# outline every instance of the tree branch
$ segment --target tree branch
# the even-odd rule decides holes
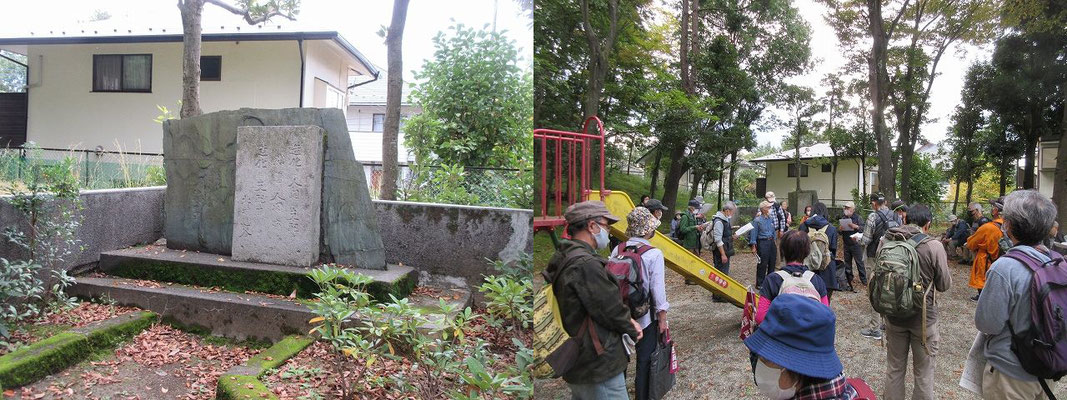
[[[241,9],[222,0],[204,0],[205,3],[213,4],[236,15],[242,16],[249,25],[256,25],[265,22],[276,16],[280,16],[291,20],[295,20],[295,16],[290,13],[281,13],[279,9],[275,5],[265,13],[257,18],[252,16],[250,10]]]

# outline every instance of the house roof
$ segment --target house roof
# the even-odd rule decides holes
[[[832,157],[833,153],[829,144],[825,143],[819,143],[811,146],[801,147],[799,150],[801,160],[828,157]],[[796,154],[796,149],[788,149],[779,152],[749,160],[751,162],[767,162],[772,161],[793,160]]]
[[[349,90],[349,105],[385,105],[387,98],[387,71],[382,71],[377,80],[356,87]],[[409,97],[411,90],[408,82],[404,82],[401,89],[401,105],[412,105]]]
[[[63,27],[38,29],[26,32],[12,32],[0,34],[0,47],[18,52],[19,47],[33,45],[68,44],[127,43],[183,42],[183,31],[180,24],[154,23],[137,24],[110,20],[104,20]],[[371,75],[379,75],[379,69],[357,49],[336,31],[323,29],[293,22],[280,23],[276,22],[268,22],[255,25],[249,25],[243,21],[218,24],[205,20],[202,24],[202,41],[266,41],[289,40],[330,40],[361,63]]]

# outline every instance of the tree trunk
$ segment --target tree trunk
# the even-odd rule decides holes
[[[661,144],[657,144],[654,157],[651,180],[648,195],[651,197],[655,197],[655,192],[656,194],[658,180],[661,161],[661,151],[662,147]]]
[[[402,88],[403,83],[402,42],[406,16],[409,0],[394,0],[391,24],[388,28],[386,40],[388,65],[386,117],[384,124],[382,148],[383,171],[380,198],[384,200],[396,200],[398,173],[398,142]]]
[[[586,95],[583,110],[584,116],[583,120],[598,114],[599,110],[599,103],[604,87],[604,81],[608,68],[608,58],[613,50],[618,31],[618,0],[607,0],[609,11],[608,19],[609,25],[609,32],[602,42],[593,30],[589,11],[588,0],[582,0],[580,5],[582,14],[583,27],[587,39],[589,59],[587,67],[588,78]]]
[[[869,75],[868,85],[871,104],[872,123],[878,151],[878,179],[879,189],[887,200],[895,200],[895,168],[890,140],[887,134],[884,113],[886,105],[885,101],[888,96],[888,74],[886,69],[888,38],[882,17],[881,0],[867,0],[868,10],[869,31],[872,37],[872,51],[868,59]]]
[[[999,185],[999,195],[1002,196],[1006,195],[1007,177],[1009,172],[1008,169],[1010,165],[1010,160],[1006,157],[1002,157],[1000,168]]]
[[[1063,116],[1061,124],[1061,133],[1059,142],[1054,175],[1052,198],[1057,207],[1058,213],[1057,221],[1067,221],[1067,90],[1064,90],[1064,107]]]
[[[1026,136],[1026,153],[1024,157],[1024,166],[1022,188],[1025,189],[1034,189],[1035,185],[1035,167],[1036,149],[1039,138],[1035,133],[1033,113],[1031,113],[1031,122],[1028,134]]]
[[[723,177],[725,172],[725,168],[720,168],[718,179],[718,194],[717,209],[720,210],[722,209],[723,197],[724,194],[723,189]]]
[[[835,205],[836,201],[836,177],[837,173],[838,161],[836,154],[832,159],[831,163],[832,167],[832,179],[831,202],[831,207]]]
[[[194,117],[202,114],[199,102],[200,63],[202,32],[201,20],[204,2],[203,0],[182,0],[177,4],[181,15],[183,30],[183,53],[182,76],[182,102],[180,112],[180,118]]]
[[[669,160],[668,170],[663,183],[664,191],[662,202],[669,210],[668,215],[672,215],[678,198],[679,180],[687,169],[687,167],[683,156],[686,148],[685,143],[679,143],[673,145],[668,156]]]
[[[737,150],[734,150],[731,154],[731,161],[729,177],[728,184],[728,199],[735,201],[736,197],[732,195],[735,193],[735,174],[737,166],[736,156],[737,154]]]
[[[954,198],[952,212],[954,214],[956,214],[958,209],[958,203],[960,192],[960,185],[962,180],[958,178],[957,177],[957,181],[956,185]]]
[[[702,171],[694,171],[690,173],[691,181],[690,192],[688,198],[689,201],[693,200],[698,195],[702,195],[701,188],[701,184],[703,183],[704,177],[706,173]]]
[[[966,203],[968,207],[973,200],[973,185],[975,178],[973,171],[968,174],[968,178],[967,182],[968,186],[966,193]]]

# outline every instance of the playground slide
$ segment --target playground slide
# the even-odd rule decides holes
[[[710,264],[692,253],[660,232],[656,233],[650,241],[653,246],[663,251],[667,267],[714,293],[729,301],[739,307],[743,307],[747,288],[729,276],[719,271]],[[620,191],[611,191],[604,200],[609,212],[623,219],[612,226],[611,234],[622,241],[626,239],[625,230],[627,225],[625,217],[635,207],[629,195]],[[591,191],[588,200],[599,200],[599,191]]]

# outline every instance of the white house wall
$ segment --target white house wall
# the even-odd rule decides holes
[[[793,162],[784,160],[768,162],[765,175],[767,180],[767,190],[775,192],[779,198],[786,198],[787,193],[795,191],[796,187],[796,177],[788,177],[788,165]],[[802,161],[808,165],[808,176],[799,178],[801,190],[813,190],[817,191],[819,199],[829,205],[831,200],[832,178],[832,172],[821,172],[821,166],[815,163]],[[860,178],[858,174],[859,166],[858,161],[850,159],[839,161],[838,166],[836,199],[839,204],[851,199],[851,189],[859,187]],[[867,188],[870,189],[870,182],[867,182]]]
[[[321,90],[316,90],[316,79],[320,80],[340,91],[345,98],[341,101],[342,105],[348,103],[347,95],[343,94],[347,92],[348,78],[351,69],[355,68],[342,53],[339,47],[331,41],[325,40],[304,41],[306,56],[304,95],[304,107],[325,106],[325,94],[321,89],[322,84],[317,85]]]
[[[382,132],[373,132],[373,114],[385,114],[385,105],[349,105],[347,116],[348,126],[356,159],[362,162],[377,163],[382,163]],[[402,129],[398,138],[398,162],[403,163],[414,162],[414,157],[404,144],[404,134]],[[402,119],[418,112],[418,107],[402,106],[401,111]],[[353,90],[359,90],[358,86]]]
[[[91,149],[101,146],[109,151],[119,146],[125,151],[162,152],[162,128],[154,120],[160,113],[155,106],[164,105],[177,115],[181,89],[182,43],[130,43],[123,44],[29,45],[28,54],[31,66],[27,138],[42,147],[66,149],[71,148]],[[222,55],[222,81],[201,81],[201,108],[206,112],[245,107],[274,108],[297,107],[299,102],[299,55],[295,41],[247,41],[243,42],[203,42],[202,55]],[[152,87],[150,93],[92,93],[93,54],[152,54]]]

